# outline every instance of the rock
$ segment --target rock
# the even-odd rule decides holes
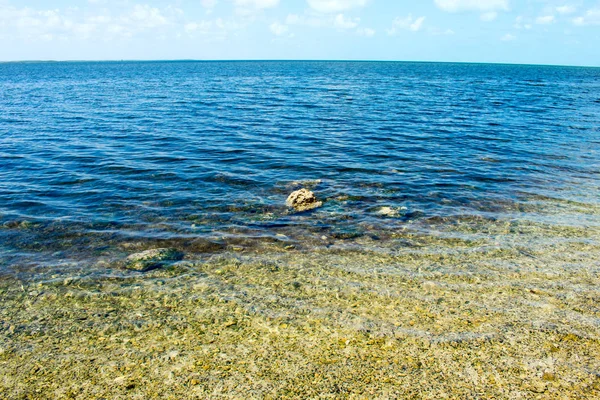
[[[383,207],[381,207],[377,212],[378,215],[380,215],[388,217],[397,217],[399,214],[397,210],[391,207],[385,206]]]
[[[321,206],[322,202],[317,200],[313,192],[303,188],[290,194],[286,201],[286,205],[293,208],[297,211],[305,211],[313,209]]]
[[[148,250],[128,256],[125,261],[125,268],[128,269],[142,272],[161,267],[171,262],[174,262],[183,259],[184,254],[176,249],[168,248],[160,248],[158,249],[154,249]]]

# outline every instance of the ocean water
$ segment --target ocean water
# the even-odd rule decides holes
[[[600,69],[544,66],[374,62],[146,62],[0,63],[0,272],[9,274],[30,273],[59,265],[99,268],[130,253],[132,248],[177,247],[191,257],[230,251],[258,251],[262,247],[305,250],[316,248],[372,250],[397,238],[396,232],[466,238],[456,224],[502,221],[583,228],[600,226]],[[311,189],[324,204],[320,209],[296,214],[284,206],[288,193],[302,186]],[[410,246],[406,242],[395,241],[391,247]]]

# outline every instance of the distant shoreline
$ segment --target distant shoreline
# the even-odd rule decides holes
[[[407,60],[362,60],[358,59],[338,60],[316,59],[308,59],[304,60],[288,59],[209,59],[205,60],[197,59],[160,59],[156,60],[146,59],[134,59],[128,60],[125,59],[121,60],[14,60],[0,61],[0,65],[5,64],[42,64],[65,63],[240,63],[257,62],[264,63],[282,63],[286,62],[293,63],[394,63],[417,64],[467,65],[514,66],[539,67],[581,68],[599,69],[600,66],[585,65],[545,64],[529,64],[505,62],[488,62],[454,61],[429,61]]]

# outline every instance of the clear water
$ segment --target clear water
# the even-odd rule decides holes
[[[71,262],[94,264],[98,259],[116,259],[127,253],[127,243],[146,243],[147,247],[170,245],[194,254],[214,253],[242,245],[247,249],[265,242],[298,247],[360,245],[362,237],[384,241],[395,231],[408,227],[425,233],[435,225],[460,219],[539,221],[577,226],[600,226],[600,68],[464,64],[343,62],[108,62],[104,63],[0,63],[0,271]],[[310,187],[324,203],[323,207],[307,213],[292,213],[284,205],[288,193],[300,187]]]

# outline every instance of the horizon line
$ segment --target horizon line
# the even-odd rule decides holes
[[[10,60],[0,61],[0,64],[35,63],[83,63],[87,62],[92,63],[131,63],[138,62],[142,63],[163,62],[362,62],[367,63],[371,62],[390,63],[456,64],[504,65],[525,66],[573,67],[580,68],[600,68],[600,65],[549,64],[537,63],[500,62],[462,61],[435,61],[413,60],[389,60],[367,59],[80,59],[53,60],[35,59],[28,59],[24,60]]]

